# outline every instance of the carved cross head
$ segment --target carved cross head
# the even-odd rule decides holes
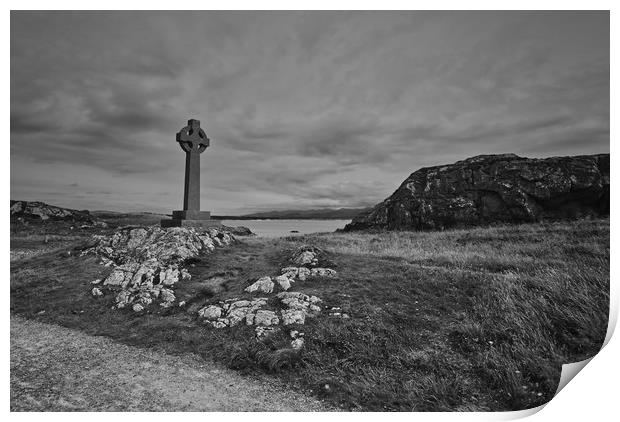
[[[176,140],[185,152],[193,152],[202,153],[209,145],[209,139],[202,128],[200,128],[200,121],[195,119],[190,119],[187,126],[181,129],[176,136]]]

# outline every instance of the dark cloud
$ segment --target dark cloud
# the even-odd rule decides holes
[[[609,152],[609,12],[276,12],[176,11],[36,12],[11,12],[11,194],[49,200],[55,191],[65,204],[81,208],[151,209],[165,212],[179,205],[184,159],[173,137],[189,118],[199,118],[212,142],[203,159],[203,195],[215,212],[310,206],[363,206],[386,198],[407,175],[421,166],[446,163],[480,153],[509,152],[539,156]]]

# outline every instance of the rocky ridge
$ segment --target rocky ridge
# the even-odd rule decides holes
[[[282,290],[273,296],[264,296],[249,300],[231,299],[208,305],[198,311],[198,316],[206,324],[216,328],[232,327],[242,323],[255,326],[256,339],[263,340],[283,326],[303,325],[307,318],[314,318],[320,314],[322,300],[318,297],[305,294],[299,291],[288,291],[293,284],[298,281],[305,281],[307,276],[337,277],[337,273],[334,269],[318,267],[323,252],[313,246],[302,246],[295,251],[290,259],[290,263],[296,266],[282,268],[280,275],[274,277],[268,276],[261,277],[244,290],[249,293],[273,294],[276,289]],[[304,334],[296,330],[290,330],[291,348],[300,349],[304,343]],[[348,315],[330,313],[334,316],[341,316],[347,319]]]
[[[67,221],[100,227],[107,227],[107,223],[100,221],[87,210],[76,210],[54,206],[38,201],[30,201],[10,200],[10,213],[11,219],[35,221],[45,221],[49,220],[56,221]]]
[[[230,245],[237,240],[230,234],[212,227],[204,232],[194,228],[180,227],[163,229],[157,226],[149,227],[126,227],[118,229],[111,235],[93,235],[93,244],[82,251],[82,255],[94,254],[100,257],[103,265],[113,267],[112,271],[106,278],[93,281],[92,295],[98,297],[110,293],[115,295],[115,308],[119,309],[131,306],[135,312],[140,312],[156,302],[162,307],[166,308],[174,305],[176,299],[173,288],[179,280],[189,279],[192,277],[182,265],[185,260],[203,254],[212,252],[215,248]],[[183,301],[177,305],[183,306]]]
[[[364,229],[413,230],[426,230],[483,225],[494,223],[515,223],[603,216],[609,215],[610,154],[539,159],[520,157],[514,154],[476,156],[448,165],[423,168],[411,174],[391,196],[368,211],[357,216],[345,227],[345,231]]]

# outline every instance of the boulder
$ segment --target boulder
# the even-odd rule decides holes
[[[281,288],[281,289],[286,291],[287,290],[291,287],[291,283],[294,282],[294,278],[290,278],[286,275],[275,276],[274,280]]]
[[[300,324],[305,324],[306,311],[299,309],[286,309],[281,311],[283,325]]]
[[[219,306],[215,306],[211,305],[212,306],[205,307],[199,310],[199,316],[206,319],[211,320],[216,320],[222,316],[222,310]]]
[[[305,245],[300,247],[292,254],[291,258],[291,262],[299,267],[306,266],[314,266],[318,265],[319,259],[319,254],[322,252],[317,248],[309,245]]]
[[[280,320],[274,311],[264,310],[258,310],[254,316],[254,324],[257,325],[268,326],[275,325],[279,324]]]
[[[605,216],[609,215],[610,193],[610,154],[539,159],[526,158],[511,154],[477,156],[448,165],[423,168],[411,174],[391,196],[368,211],[357,216],[343,229],[347,231],[365,229],[410,230],[444,229],[484,225],[495,223],[517,223]]]
[[[258,292],[269,293],[273,292],[274,284],[269,276],[259,278],[256,282],[246,288],[245,291],[250,293],[254,292]]]

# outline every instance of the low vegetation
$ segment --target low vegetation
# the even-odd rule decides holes
[[[112,310],[113,297],[93,298],[90,281],[105,276],[110,269],[98,264],[94,257],[76,255],[73,249],[89,233],[72,233],[44,242],[44,236],[20,238],[18,231],[12,231],[12,252],[18,252],[21,246],[46,248],[39,254],[19,258],[11,262],[11,311],[26,317],[67,326],[141,347],[154,347],[174,354],[195,353],[245,372],[275,374],[294,388],[302,389],[347,409],[424,411],[515,410],[537,406],[551,399],[558,385],[562,364],[592,357],[602,345],[607,329],[609,297],[609,219],[429,232],[333,233],[275,239],[242,238],[239,244],[187,262],[192,280],[178,283],[175,294],[186,306],[155,310],[145,315],[126,310]],[[300,353],[289,348],[290,339],[276,336],[265,344],[255,340],[253,327],[241,325],[217,330],[198,321],[197,312],[204,305],[227,299],[254,297],[242,290],[262,275],[279,273],[294,249],[303,244],[312,244],[326,251],[332,268],[338,270],[338,279],[315,277],[295,284],[292,289],[321,297],[327,307],[339,307],[351,318],[338,318],[325,312],[303,325],[306,342]],[[49,246],[58,241],[59,249]]]

